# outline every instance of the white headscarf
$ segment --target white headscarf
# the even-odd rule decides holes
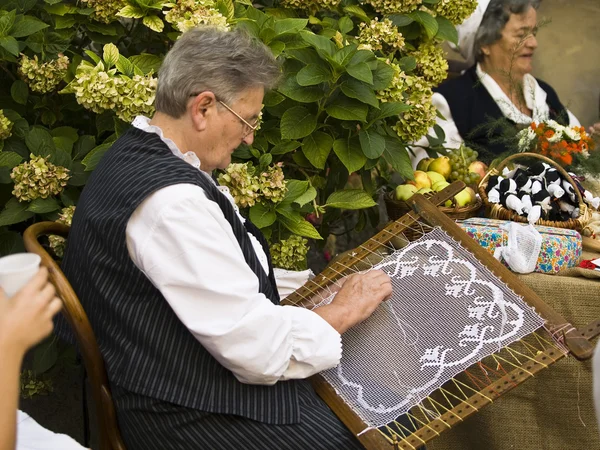
[[[490,2],[490,0],[479,0],[478,4],[474,12],[461,24],[456,27],[458,32],[458,50],[460,53],[470,65],[475,62],[474,43],[477,32]]]

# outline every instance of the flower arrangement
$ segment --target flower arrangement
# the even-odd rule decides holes
[[[530,151],[544,155],[567,166],[572,164],[574,155],[579,154],[587,158],[590,150],[594,148],[594,142],[588,135],[583,127],[577,126],[570,127],[561,125],[555,121],[551,120],[538,124],[534,122],[528,127],[520,131],[517,136],[519,140],[518,144],[518,148],[520,152]]]

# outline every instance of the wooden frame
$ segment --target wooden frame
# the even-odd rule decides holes
[[[72,287],[56,262],[42,246],[39,242],[40,237],[46,235],[57,235],[67,238],[69,231],[68,226],[55,222],[41,222],[32,225],[25,230],[24,237],[25,248],[30,252],[38,254],[42,260],[41,264],[48,269],[50,279],[63,303],[62,313],[70,325],[77,341],[78,349],[81,354],[90,383],[95,406],[99,437],[99,450],[126,450],[118,426],[112,397],[103,359],[89,321]]]
[[[589,359],[593,353],[593,347],[586,336],[572,326],[511,272],[484,249],[448,217],[439,211],[436,205],[440,205],[464,188],[464,183],[456,182],[428,200],[422,195],[414,195],[410,200],[413,210],[391,224],[365,243],[331,264],[321,274],[285,299],[284,304],[302,305],[317,292],[322,292],[331,283],[348,274],[348,270],[372,255],[380,255],[393,240],[410,233],[419,222],[427,224],[431,227],[440,227],[466,249],[472,253],[498,277],[537,311],[546,321],[549,330],[556,329],[559,334],[553,336],[565,345],[546,345],[522,362],[511,363],[513,370],[505,371],[485,386],[474,390],[459,401],[450,403],[436,419],[419,423],[414,432],[400,438],[387,436],[378,429],[368,429],[368,425],[340,398],[332,387],[319,375],[312,377],[311,381],[317,392],[350,430],[354,433],[365,448],[375,450],[406,449],[416,449],[440,434],[444,430],[453,426],[537,373],[565,356],[567,350],[580,359]],[[549,335],[548,344],[554,340]]]

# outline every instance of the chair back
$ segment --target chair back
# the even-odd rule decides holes
[[[29,252],[38,254],[42,260],[42,265],[49,270],[49,277],[63,303],[62,313],[70,325],[75,336],[90,383],[97,417],[100,450],[125,450],[116,419],[116,415],[103,358],[100,352],[95,336],[83,307],[69,282],[57,263],[38,241],[40,237],[46,235],[58,235],[67,239],[70,227],[56,222],[41,222],[29,226],[24,233],[25,248]]]

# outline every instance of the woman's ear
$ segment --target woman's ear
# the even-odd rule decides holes
[[[208,120],[216,113],[216,98],[213,92],[205,91],[193,98],[188,106],[188,112],[190,115],[194,128],[198,131],[202,131],[206,129]]]
[[[486,45],[481,47],[481,52],[482,50],[483,55],[488,56],[491,54],[489,46]]]

